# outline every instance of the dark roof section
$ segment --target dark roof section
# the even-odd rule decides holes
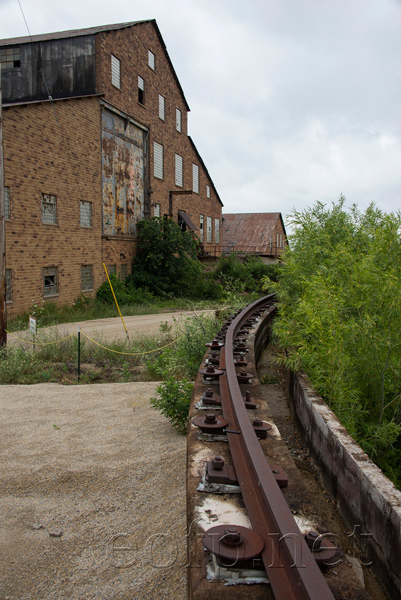
[[[186,224],[189,229],[193,231],[198,231],[198,229],[194,224],[190,218],[187,214],[186,211],[178,210],[178,214]]]
[[[216,189],[212,179],[204,163],[202,158],[199,153],[191,137],[189,135],[188,138],[197,156],[197,157],[208,177],[215,193],[219,202],[220,202],[221,206],[224,206],[222,202]]]
[[[28,43],[45,41],[89,35],[94,35],[98,33],[133,27],[136,26],[147,23],[153,24],[168,61],[174,77],[181,93],[187,109],[187,111],[191,111],[187,102],[182,88],[170,58],[165,44],[155,19],[149,19],[147,20],[137,21],[118,24],[106,25],[82,29],[73,30],[28,36],[0,40],[0,46],[13,46]]]
[[[223,214],[222,238],[224,247],[233,246],[235,251],[249,253],[263,254],[266,255],[270,254],[270,237],[273,236],[274,228],[280,220],[285,234],[285,229],[281,213],[276,212],[274,213],[251,213]],[[273,239],[274,246],[276,245]]]

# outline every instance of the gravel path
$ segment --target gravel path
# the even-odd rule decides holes
[[[185,480],[186,438],[175,433],[166,420],[148,404],[155,391],[156,383],[126,383],[83,386],[63,386],[55,384],[0,387],[0,416],[2,467],[0,479],[0,600],[124,600],[145,599],[182,600],[186,599],[185,536]]]

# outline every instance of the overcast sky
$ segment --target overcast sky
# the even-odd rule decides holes
[[[190,107],[189,131],[206,165],[224,204],[223,212],[282,212],[284,219],[294,209],[301,211],[318,200],[330,204],[344,193],[348,204],[356,203],[362,210],[372,201],[386,212],[401,209],[401,0],[246,0],[64,0],[20,0],[30,33],[36,34],[147,19],[156,19]],[[18,0],[0,0],[0,38],[29,35]]]

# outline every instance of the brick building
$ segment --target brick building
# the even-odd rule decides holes
[[[274,213],[249,213],[223,214],[222,241],[222,253],[227,254],[233,252],[245,255],[256,255],[261,257],[263,261],[267,263],[276,261],[288,243],[284,224],[281,213],[278,212]]]
[[[6,238],[7,312],[11,317],[46,299],[51,299],[59,304],[70,303],[81,294],[93,295],[105,277],[102,263],[123,276],[129,274],[135,251],[136,223],[143,218],[169,216],[185,228],[194,229],[203,245],[204,252],[218,254],[221,243],[221,202],[212,180],[192,140],[187,134],[188,105],[155,20],[150,20],[0,41],[0,56],[2,80]]]

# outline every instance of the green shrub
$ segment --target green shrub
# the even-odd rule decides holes
[[[192,383],[186,380],[177,381],[174,377],[170,377],[157,387],[157,396],[150,399],[150,403],[166,417],[177,431],[182,434],[186,434],[188,417],[193,387]]]

